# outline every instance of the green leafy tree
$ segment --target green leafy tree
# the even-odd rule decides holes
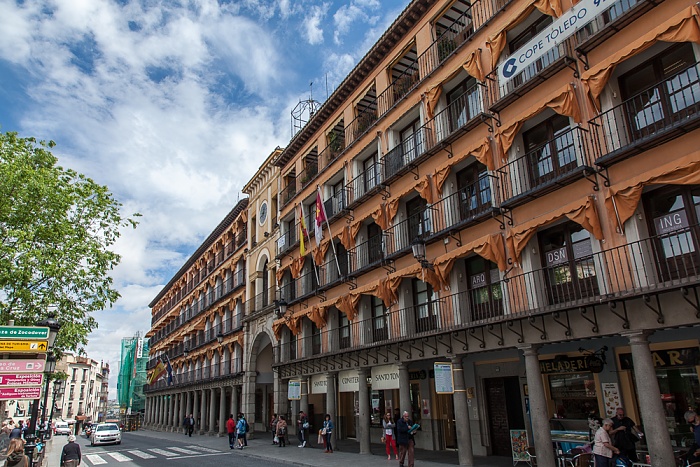
[[[75,171],[57,166],[57,159],[50,151],[56,143],[20,137],[14,132],[0,133],[0,325],[14,319],[16,325],[34,325],[53,311],[62,325],[55,348],[77,350],[87,343],[87,335],[98,325],[91,313],[111,306],[120,297],[109,274],[120,261],[120,256],[111,250],[123,227],[136,227],[135,214],[128,218],[121,214],[121,204],[116,201],[106,187]]]

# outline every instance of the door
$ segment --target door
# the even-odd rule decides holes
[[[337,424],[341,430],[340,434],[336,433],[336,438],[356,438],[356,414],[359,413],[359,401],[358,399],[359,393],[355,392],[339,392],[339,412]]]
[[[437,419],[439,437],[438,441],[443,444],[437,449],[457,449],[455,419],[455,414],[453,402],[453,396],[450,394],[436,394],[433,390],[433,395],[435,402],[435,415]],[[467,416],[467,414],[459,414],[459,416]]]
[[[383,256],[383,241],[381,228],[375,223],[369,224],[367,229],[368,235],[368,259],[369,264],[373,264],[382,260]]]
[[[430,234],[431,228],[429,218],[429,213],[427,209],[427,201],[420,197],[416,197],[406,202],[406,207],[408,234],[405,242],[401,242],[401,247],[408,247],[416,238],[420,238]]]
[[[432,287],[429,284],[418,279],[413,279],[413,292],[416,327],[416,332],[420,333],[434,330],[437,326],[437,305]]]
[[[449,110],[448,114],[449,122],[449,134],[462,127],[476,115],[482,111],[476,79],[471,76],[460,83],[451,91],[447,95],[447,103]]]
[[[486,166],[480,163],[475,163],[457,173],[457,182],[459,193],[459,220],[464,221],[484,212],[487,208],[491,206],[491,189]]]
[[[403,150],[404,165],[406,165],[423,153],[424,149],[422,133],[420,126],[420,120],[416,119],[400,132],[401,143]]]
[[[492,454],[499,456],[512,456],[511,443],[509,429],[525,429],[521,398],[519,378],[515,376],[510,377],[484,379],[484,387],[487,405],[491,446]]]
[[[521,186],[520,191],[536,188],[557,177],[570,172],[578,165],[576,157],[575,144],[568,116],[556,115],[546,120],[523,134],[523,138],[526,152],[525,161],[529,178],[528,182],[529,186]]]

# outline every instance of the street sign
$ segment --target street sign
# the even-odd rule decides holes
[[[42,353],[47,351],[48,345],[47,341],[9,340],[0,340],[0,352],[27,352]]]
[[[40,372],[44,371],[45,365],[44,359],[17,359],[15,360],[0,360],[0,374],[5,373],[35,372]]]
[[[0,387],[0,400],[32,400],[40,398],[41,390],[41,386],[36,386],[34,387]]]
[[[5,326],[0,326],[0,340],[5,339],[48,339],[49,335],[49,327],[27,327]]]
[[[43,373],[29,373],[23,374],[10,374],[0,375],[0,386],[41,386],[43,381]]]

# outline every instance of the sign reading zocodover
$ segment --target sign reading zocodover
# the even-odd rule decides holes
[[[41,386],[33,386],[31,387],[0,387],[0,400],[34,400],[40,398],[41,390]]]
[[[43,372],[45,367],[45,363],[44,359],[10,359],[8,360],[0,360],[0,374],[5,373],[34,372]]]
[[[501,85],[507,82],[536,61],[551,49],[557,46],[591,21],[608,7],[613,4],[615,0],[582,0],[547,27],[522,47],[516,51],[504,62],[498,68],[498,78]]]
[[[5,326],[0,326],[0,339],[33,339],[42,340],[48,339],[49,335],[49,327],[27,327]]]

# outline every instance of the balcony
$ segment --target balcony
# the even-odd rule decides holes
[[[317,161],[307,161],[303,170],[299,172],[299,174],[297,177],[297,192],[301,191],[309,185],[315,178],[318,174],[318,165]]]
[[[591,147],[589,132],[578,126],[574,126],[559,134],[555,138],[545,142],[521,157],[519,157],[497,170],[502,191],[502,198],[501,207],[511,209],[526,202],[595,172],[592,168],[594,156]]]
[[[297,192],[296,181],[292,181],[282,190],[281,194],[281,202],[282,206],[287,205],[295,196]]]
[[[313,270],[303,274],[299,277],[291,281],[288,286],[290,288],[285,288],[282,292],[290,294],[289,298],[285,295],[283,295],[286,301],[291,304],[310,296],[316,293],[318,289],[318,283],[316,275],[315,266],[313,266]]]
[[[179,387],[235,376],[242,374],[242,358],[238,357],[230,360],[224,360],[217,364],[212,364],[206,365],[200,368],[185,371],[181,373],[173,374],[173,380],[171,385],[168,385],[167,378],[163,378],[151,385],[147,385],[144,389],[148,392],[171,387]]]
[[[493,206],[493,199],[491,185],[492,176],[485,176],[473,183],[468,185],[454,193],[444,197],[429,207],[434,231],[434,235],[439,235],[452,231],[457,231],[491,217],[498,209]]]
[[[298,244],[298,223],[291,228],[291,229],[280,235],[277,241],[277,257],[280,257],[293,248]]]
[[[381,264],[385,261],[385,235],[381,234],[371,238],[348,251],[349,263],[349,268],[348,272],[349,276],[357,276],[365,270],[375,267]]]
[[[335,131],[329,133],[328,140],[328,146],[318,155],[318,162],[319,170],[323,170],[335,161],[338,157],[345,149],[345,141],[343,128],[342,127]]]
[[[578,46],[576,48],[577,52],[585,54],[599,45],[645,13],[659,4],[660,2],[645,0],[621,0],[614,3],[585,26],[576,33]]]
[[[313,355],[337,353],[465,329],[475,326],[531,317],[535,315],[566,310],[579,310],[583,307],[670,291],[700,284],[700,226],[696,225],[659,236],[655,236],[599,252],[574,250],[574,258],[565,258],[557,264],[501,279],[501,273],[495,270],[469,282],[470,288],[429,302],[389,311],[383,317],[352,321],[347,328],[323,328],[320,341],[325,344],[319,352],[311,353],[311,336],[297,336],[299,355],[290,355],[290,345],[280,345],[280,363],[287,363],[291,360],[307,358]]]
[[[346,208],[351,209],[358,204],[370,196],[380,191],[382,187],[383,173],[381,163],[373,163],[356,177],[351,180],[345,187],[345,191],[347,195],[347,203]]]
[[[348,263],[347,254],[343,257],[340,253],[336,263],[336,259],[332,254],[331,259],[318,267],[319,281],[319,289],[324,289],[332,286],[343,278],[348,275]]]
[[[388,228],[385,232],[385,239],[384,243],[386,250],[386,256],[389,258],[405,253],[411,249],[411,243],[418,237],[426,237],[431,235],[432,231],[432,217],[430,209],[426,208],[423,212],[416,213]]]
[[[272,307],[274,303],[276,290],[274,286],[263,291],[259,293],[250,299],[246,301],[246,313],[248,316],[265,310]]]
[[[523,69],[509,80],[505,82],[500,82],[496,70],[489,74],[489,78],[493,80],[494,84],[491,88],[490,109],[495,112],[499,112],[516,100],[525,95],[531,90],[561,70],[576,62],[574,53],[571,49],[570,41],[564,41],[547,52],[534,63]]]
[[[700,71],[698,62],[667,79],[660,82],[589,121],[594,139],[600,147],[599,151],[600,157],[594,162],[601,167],[607,167],[634,155],[650,149],[697,128],[700,124]]]

